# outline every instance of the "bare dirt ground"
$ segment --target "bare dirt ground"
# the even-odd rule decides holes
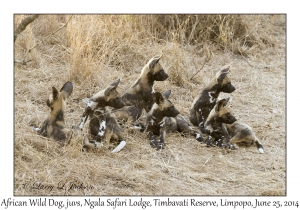
[[[126,25],[134,21],[126,19],[124,23],[119,25],[116,19],[110,19],[111,24],[102,29],[116,34],[124,28],[120,36],[106,36],[108,41],[97,47],[110,48],[109,53],[100,53],[95,57],[90,57],[83,34],[92,37],[105,32],[96,27],[90,35],[88,26],[95,26],[91,23],[80,33],[72,27],[81,25],[79,17],[73,17],[67,26],[35,49],[31,55],[34,60],[26,65],[15,63],[14,76],[14,195],[231,195],[286,195],[286,44],[285,15],[248,17],[254,23],[249,25],[249,31],[253,30],[262,37],[268,37],[269,41],[262,47],[244,45],[245,54],[216,48],[210,43],[199,45],[184,45],[174,41],[153,41],[148,43],[146,37],[142,41],[135,38],[132,32],[126,34]],[[74,89],[67,103],[67,110],[65,116],[66,127],[79,124],[84,105],[81,100],[104,88],[116,79],[121,79],[118,90],[121,95],[138,77],[142,68],[150,58],[160,53],[164,54],[160,62],[170,77],[167,81],[155,83],[155,90],[163,92],[168,89],[173,90],[170,99],[187,119],[193,99],[211,80],[216,72],[229,65],[231,69],[229,76],[236,89],[231,95],[230,108],[239,121],[249,124],[263,144],[266,153],[260,155],[255,146],[248,147],[242,146],[237,150],[231,150],[214,147],[209,148],[190,137],[183,137],[178,133],[168,134],[164,151],[157,151],[151,148],[145,134],[124,128],[127,145],[122,151],[116,154],[105,148],[88,152],[81,151],[81,135],[75,136],[66,147],[59,147],[56,142],[39,136],[31,130],[30,124],[41,125],[50,111],[45,102],[51,91],[52,86],[59,88],[68,80],[73,81]],[[46,15],[40,17],[27,28],[15,43],[15,59],[24,58],[25,51],[64,24],[66,20],[62,17]],[[86,189],[68,189],[48,188],[63,183],[70,187],[72,182],[85,185]],[[189,80],[203,65],[205,58],[204,50],[209,46],[211,58],[193,79]],[[16,16],[17,25],[25,16]],[[142,31],[137,23],[135,30],[136,34]],[[42,189],[33,189],[38,186],[46,186]],[[69,36],[67,44],[63,41]],[[222,98],[230,94],[221,94]]]

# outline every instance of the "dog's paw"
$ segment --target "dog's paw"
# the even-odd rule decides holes
[[[238,147],[230,143],[226,143],[228,144],[225,144],[225,148],[227,148],[233,150],[238,149]]]
[[[196,140],[201,143],[203,142],[203,137],[200,135],[202,134],[196,133]]]
[[[224,143],[223,145],[223,140],[221,139],[219,139],[215,142],[216,146],[221,147],[223,147]]]
[[[208,147],[212,146],[212,137],[210,136],[207,137],[206,146]]]
[[[158,142],[157,147],[158,152],[159,150],[163,150],[164,148],[163,144],[164,145],[163,143],[159,143]]]
[[[157,143],[154,135],[150,137],[150,146],[153,148],[157,147]]]
[[[150,140],[150,146],[153,148],[157,147],[157,142],[154,140]]]

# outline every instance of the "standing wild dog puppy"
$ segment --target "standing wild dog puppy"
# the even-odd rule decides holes
[[[144,108],[146,112],[149,112],[154,102],[153,101],[152,94],[154,91],[153,87],[154,85],[154,81],[163,81],[167,79],[168,75],[161,66],[159,62],[161,56],[155,56],[146,64],[142,70],[140,77],[136,81],[120,98],[125,102],[126,106],[122,109],[114,113],[118,119],[122,119],[127,120],[133,122],[137,120],[141,115]]]
[[[215,77],[211,82],[210,85],[200,92],[200,93],[193,101],[190,113],[190,121],[193,125],[198,126],[199,126],[202,133],[205,133],[204,124],[211,110],[212,110],[216,103],[216,101],[220,93],[220,92],[231,93],[235,90],[235,88],[231,83],[227,75],[229,72],[229,67],[227,68],[222,70],[217,73]]]
[[[210,135],[207,143],[209,145],[211,142],[211,138],[210,136],[212,136],[219,146],[223,146],[222,145],[225,139],[225,145],[227,145],[232,149],[234,149],[234,147],[229,141],[229,137],[230,139],[226,126],[226,124],[231,124],[235,122],[236,118],[231,114],[229,109],[226,106],[230,98],[226,98],[228,99],[223,99],[217,102],[216,104],[209,114],[206,121],[204,125],[206,132]]]
[[[147,114],[146,127],[146,132],[148,132],[150,140],[150,145],[157,148],[157,150],[163,149],[165,137],[166,133],[178,131],[183,133],[188,134],[195,136],[198,141],[202,141],[201,135],[189,127],[188,123],[185,119],[174,106],[172,102],[168,99],[170,95],[171,91],[169,90],[162,94],[158,92],[154,92],[153,97],[154,103],[151,109]],[[157,142],[155,138],[155,135],[159,136],[159,141]]]
[[[251,127],[246,124],[239,122],[235,122],[232,124],[227,124],[226,126],[229,134],[231,138],[230,138],[229,142],[235,146],[237,149],[236,143],[244,142],[250,145],[255,143],[260,153],[264,153],[264,150],[262,145],[258,138],[256,136]]]
[[[67,144],[72,136],[72,132],[64,127],[64,112],[66,108],[66,100],[71,94],[73,90],[73,86],[71,82],[66,82],[63,86],[59,92],[55,87],[52,87],[52,92],[49,97],[47,101],[47,106],[50,107],[51,111],[47,118],[40,129],[36,129],[40,135],[51,138],[63,144]]]
[[[115,139],[121,143],[111,152],[117,152],[121,150],[126,144],[123,136],[123,132],[121,128],[115,118],[115,115],[107,107],[107,106],[119,109],[125,106],[125,104],[120,98],[118,93],[116,89],[120,81],[121,80],[116,80],[104,90],[100,91],[91,97],[83,100],[86,104],[85,112],[83,113],[79,128],[83,130],[83,127],[88,118],[90,118],[89,125],[89,133],[96,137],[96,141],[94,140],[89,140],[85,135],[83,142],[85,148],[93,148],[101,146],[97,141],[106,140],[108,146],[111,138]]]

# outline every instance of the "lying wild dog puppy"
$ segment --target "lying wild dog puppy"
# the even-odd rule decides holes
[[[161,56],[156,56],[149,60],[149,61],[143,68],[141,74],[134,84],[121,96],[121,98],[127,106],[115,112],[116,118],[125,120],[133,122],[140,118],[140,117],[144,108],[146,112],[149,112],[154,102],[153,101],[152,94],[154,91],[153,87],[154,85],[154,81],[163,81],[167,79],[168,75],[163,69],[159,62]]]
[[[66,82],[63,86],[59,92],[55,87],[52,87],[52,92],[49,97],[47,101],[47,105],[51,110],[51,111],[47,118],[44,122],[41,128],[34,129],[39,132],[37,133],[45,137],[48,137],[55,140],[59,142],[59,143],[66,144],[68,143],[72,135],[71,131],[64,127],[64,112],[66,108],[66,100],[71,94],[73,90],[73,86],[71,82]]]
[[[235,122],[232,124],[226,124],[227,130],[231,138],[230,138],[229,142],[235,146],[237,149],[236,143],[244,142],[250,145],[255,143],[260,153],[264,153],[264,150],[262,145],[258,138],[256,136],[251,127],[246,124],[239,122]]]
[[[208,138],[207,144],[210,145],[211,143],[211,137],[213,137],[218,146],[222,146],[225,139],[225,145],[231,147],[229,148],[234,149],[234,147],[229,141],[229,137],[230,139],[226,126],[226,124],[231,124],[235,122],[236,118],[231,114],[229,109],[226,106],[230,98],[226,98],[228,99],[223,99],[217,102],[216,104],[209,114],[206,121],[204,125],[204,127],[206,131],[210,136]]]
[[[198,126],[199,126],[202,133],[205,133],[204,124],[211,110],[212,110],[216,103],[216,101],[219,96],[220,92],[231,93],[235,90],[235,88],[231,83],[227,75],[229,72],[229,67],[227,68],[222,70],[218,72],[212,80],[209,86],[202,90],[198,96],[194,99],[190,112],[190,121],[193,125]]]
[[[109,144],[111,138],[115,139],[121,143],[111,152],[117,152],[121,150],[126,144],[123,136],[123,132],[121,128],[116,120],[113,112],[107,108],[107,106],[119,109],[125,106],[125,104],[120,98],[118,93],[116,89],[120,81],[121,80],[117,80],[110,85],[104,90],[100,91],[94,95],[90,98],[82,99],[86,104],[85,112],[83,113],[79,128],[83,129],[84,125],[88,118],[90,118],[89,125],[89,133],[97,138],[94,140],[89,140],[85,135],[83,142],[84,148],[96,148],[101,146],[103,144],[97,143],[103,139]]]
[[[158,92],[153,93],[153,97],[154,103],[151,109],[147,114],[146,128],[146,132],[148,132],[150,140],[150,145],[157,148],[157,150],[164,149],[163,144],[164,146],[164,141],[166,133],[178,131],[183,133],[188,134],[195,136],[198,141],[202,141],[203,140],[200,134],[190,128],[187,122],[183,116],[179,114],[179,112],[174,106],[172,102],[168,99],[171,93],[171,89],[162,94]],[[160,141],[156,142],[155,135],[159,136],[159,140]]]

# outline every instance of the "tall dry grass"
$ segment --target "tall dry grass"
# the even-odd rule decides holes
[[[22,195],[153,195],[285,195],[285,189],[285,23],[285,15],[191,15],[41,15],[20,34],[15,43],[15,59],[34,59],[26,65],[15,63],[15,195]],[[188,119],[189,109],[194,98],[210,81],[222,67],[231,65],[230,77],[237,90],[229,96],[234,97],[231,106],[234,114],[242,121],[251,125],[261,139],[266,149],[266,154],[258,155],[254,147],[231,151],[215,148],[207,148],[193,139],[176,133],[167,135],[165,151],[159,152],[151,149],[145,134],[124,129],[127,145],[124,151],[114,155],[104,148],[97,151],[87,153],[81,151],[81,136],[75,136],[70,145],[60,148],[55,143],[32,132],[29,124],[41,125],[49,110],[45,103],[52,86],[59,88],[68,80],[73,82],[74,90],[68,102],[66,117],[66,126],[70,128],[74,124],[78,124],[84,107],[81,99],[89,97],[118,78],[122,79],[118,89],[121,95],[130,87],[140,74],[142,67],[156,54],[164,54],[160,62],[170,76],[167,81],[155,83],[155,91],[173,90],[170,98],[183,115]],[[61,180],[65,181],[76,180],[95,187],[94,189],[79,191],[74,190],[64,192],[57,190],[50,192],[24,189],[22,184],[37,181],[49,184],[55,184]],[[24,19],[27,15],[15,15],[15,27]],[[30,53],[26,51],[36,45]],[[227,93],[220,96],[227,97]],[[204,63],[203,69],[198,72]]]
[[[210,58],[211,50],[229,51],[246,56],[256,54],[257,50],[276,43],[266,32],[270,30],[267,24],[263,25],[265,19],[270,16],[257,15],[137,15],[41,15],[19,39],[18,43],[22,48],[17,50],[23,58],[27,48],[36,44],[49,34],[71,19],[66,28],[58,32],[41,44],[30,55],[34,60],[36,67],[42,66],[44,60],[55,64],[59,63],[63,65],[68,73],[68,79],[80,81],[94,77],[104,68],[111,68],[115,70],[124,70],[131,71],[135,63],[142,65],[154,54],[171,55],[171,78],[177,85],[182,85],[188,77],[180,76],[178,69],[185,69],[194,62],[201,63],[201,61],[186,61],[184,57],[185,51],[181,48],[188,48],[198,54],[200,59],[206,56]],[[25,17],[21,15],[15,17],[15,26]],[[38,57],[44,54],[46,50],[48,55],[44,58]],[[22,38],[27,35],[26,39]]]

